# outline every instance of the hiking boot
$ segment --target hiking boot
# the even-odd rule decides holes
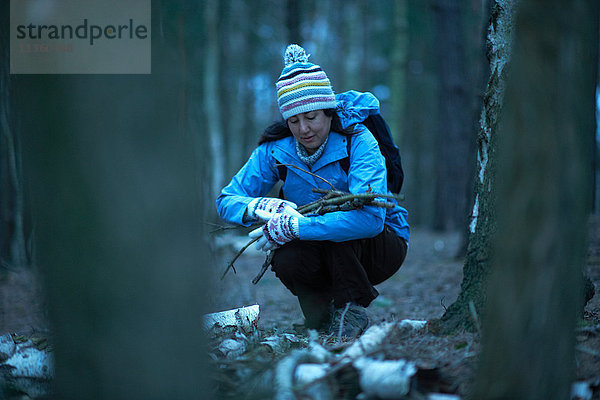
[[[329,332],[336,337],[356,338],[360,336],[368,326],[369,320],[365,308],[354,303],[347,303],[344,307],[338,308],[334,310],[329,328]]]
[[[334,309],[332,301],[328,296],[323,296],[313,294],[309,295],[304,295],[298,296],[299,303],[305,319],[304,324],[305,329],[312,329],[320,331],[325,331],[328,329]]]

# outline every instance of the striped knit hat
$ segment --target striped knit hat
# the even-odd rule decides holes
[[[276,83],[278,104],[282,115],[285,120],[293,116],[301,113],[323,109],[336,108],[336,100],[330,82],[325,73],[319,65],[308,62],[308,56],[303,48],[295,44],[290,44],[286,49],[284,56],[284,61],[285,65],[279,78]]]

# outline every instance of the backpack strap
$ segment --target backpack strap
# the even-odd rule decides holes
[[[351,141],[352,135],[348,135],[350,136],[347,136],[346,144],[348,156],[345,157],[339,161],[341,167],[347,175],[349,174],[350,162]]]
[[[278,164],[277,167],[278,172],[280,180],[285,181],[287,174],[287,168],[286,166],[281,164],[278,160],[275,160],[276,164]]]
[[[276,164],[278,164],[276,168],[277,168],[280,180],[284,182],[286,178],[287,174],[287,168],[285,165],[281,165],[281,163],[277,160],[275,160]],[[283,185],[282,185],[279,191],[278,198],[282,199],[286,199],[283,191]]]

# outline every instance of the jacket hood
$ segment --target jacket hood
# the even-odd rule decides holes
[[[352,90],[336,95],[337,111],[339,117],[343,128],[347,128],[353,124],[362,123],[369,115],[378,114],[380,109],[380,104],[378,99],[370,92],[360,92]]]

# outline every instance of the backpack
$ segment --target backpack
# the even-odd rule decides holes
[[[385,159],[387,174],[387,182],[388,190],[396,194],[400,193],[403,183],[404,176],[399,149],[394,143],[389,127],[381,115],[377,113],[368,116],[362,123],[373,135],[377,141],[381,152]],[[349,174],[350,162],[349,156],[339,160],[340,165],[346,174]],[[277,167],[281,181],[285,181],[287,173],[287,167],[282,164]],[[350,155],[351,141],[352,136],[348,137],[347,144],[347,151]],[[284,198],[282,188],[279,194],[279,198]]]
[[[403,184],[404,174],[402,166],[400,153],[398,148],[394,143],[389,127],[380,113],[369,115],[362,123],[373,135],[377,141],[381,152],[385,159],[387,174],[387,182],[388,190],[395,194],[399,194]],[[340,160],[340,164],[347,175],[350,167],[349,157]],[[350,152],[351,136],[350,135],[347,145],[348,155]]]

